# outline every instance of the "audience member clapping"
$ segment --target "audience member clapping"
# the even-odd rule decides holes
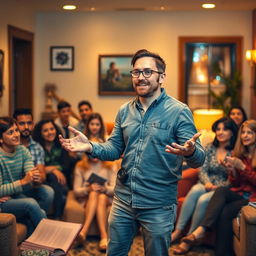
[[[7,117],[2,117],[0,120],[0,212],[11,213],[15,215],[18,222],[24,223],[28,228],[28,234],[31,234],[41,220],[47,216],[44,209],[40,207],[40,201],[37,202],[33,197],[32,199],[33,194],[38,195],[40,188],[41,178],[39,170],[34,167],[31,155],[27,149],[24,146],[20,145],[20,133],[17,127],[14,119]],[[35,193],[31,193],[31,198],[26,195],[32,188],[34,191],[39,190]],[[45,205],[44,202],[41,203]]]
[[[183,242],[192,245],[198,243],[204,236],[206,231],[210,231],[215,227],[217,227],[216,255],[224,255],[226,256],[233,255],[233,247],[232,240],[233,236],[232,227],[232,220],[236,217],[242,206],[248,204],[248,201],[256,201],[256,120],[246,120],[241,126],[239,130],[238,137],[234,150],[234,153],[232,157],[226,157],[226,158],[223,164],[228,169],[229,175],[229,179],[232,185],[230,188],[226,187],[218,188],[211,199],[207,208],[206,213],[199,227],[191,234],[183,238]]]
[[[192,220],[189,232],[190,233],[198,227],[205,213],[206,208],[215,190],[219,187],[227,186],[229,184],[227,170],[222,164],[222,163],[226,157],[231,155],[231,151],[234,147],[237,135],[238,127],[232,119],[226,117],[218,120],[213,124],[212,129],[215,134],[215,138],[213,142],[206,147],[206,157],[205,162],[199,173],[199,182],[191,188],[182,205],[181,212],[175,230],[172,234],[172,239],[173,241],[180,237],[192,215]],[[190,245],[184,242],[181,242],[178,247],[174,249],[174,254],[183,254],[189,251]]]

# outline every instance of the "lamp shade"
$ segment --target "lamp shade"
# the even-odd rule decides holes
[[[223,117],[223,110],[217,109],[198,109],[193,112],[195,125],[198,130],[202,130],[204,129],[210,131],[213,123],[220,118]]]

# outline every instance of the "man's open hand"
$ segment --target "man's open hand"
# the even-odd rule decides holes
[[[165,151],[173,154],[185,156],[189,156],[193,154],[195,150],[196,146],[195,145],[196,141],[201,135],[200,133],[196,133],[191,139],[187,140],[183,146],[180,145],[176,143],[172,143],[171,145],[166,145],[166,147]]]
[[[68,128],[75,136],[76,137],[65,139],[64,139],[62,135],[59,135],[59,139],[62,146],[64,148],[68,151],[75,152],[91,152],[92,150],[92,146],[89,142],[88,138],[81,132],[69,126]]]

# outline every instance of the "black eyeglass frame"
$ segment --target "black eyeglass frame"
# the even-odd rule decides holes
[[[151,77],[153,73],[163,74],[163,72],[158,71],[150,69],[145,69],[141,70],[135,69],[136,70],[131,70],[130,73],[133,78],[139,78],[140,74],[142,74],[144,78],[149,78]],[[145,73],[143,73],[147,71],[150,71],[150,75],[149,76],[145,76]],[[134,72],[133,74],[134,71],[138,72],[138,75],[134,76]]]

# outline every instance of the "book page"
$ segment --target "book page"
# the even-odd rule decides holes
[[[43,219],[38,225],[34,232],[33,233],[25,242],[41,245],[45,247],[57,249],[55,248],[59,248],[66,252],[69,248],[80,230],[82,226],[81,224],[67,222],[45,219]]]

